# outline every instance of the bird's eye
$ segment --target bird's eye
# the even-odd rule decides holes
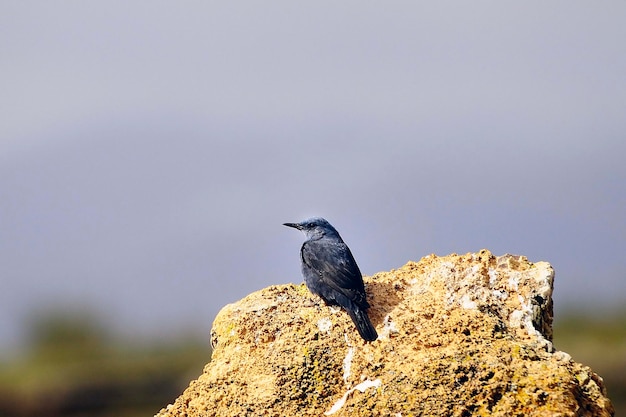
[[[308,223],[307,227],[309,228],[313,228],[315,227],[314,223]]]

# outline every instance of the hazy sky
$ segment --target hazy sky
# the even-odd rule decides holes
[[[626,163],[626,3],[618,0],[595,3],[573,1],[507,3],[497,2],[183,2],[110,0],[105,2],[57,1],[3,2],[0,18],[0,283],[0,350],[21,341],[21,328],[31,311],[66,305],[94,309],[124,332],[154,335],[183,325],[208,335],[215,313],[225,304],[271,284],[301,282],[298,253],[303,236],[280,224],[318,214],[332,221],[351,248],[364,274],[395,268],[431,253],[442,255],[489,249],[496,254],[513,253],[551,262],[556,270],[555,308],[593,308],[626,303]]]

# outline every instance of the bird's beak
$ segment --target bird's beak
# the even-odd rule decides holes
[[[282,225],[298,229],[299,230],[303,229],[302,228],[300,224],[296,223],[285,223]]]

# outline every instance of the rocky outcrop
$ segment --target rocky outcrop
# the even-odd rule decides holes
[[[372,319],[380,338],[370,344],[361,340],[346,312],[328,307],[309,293],[304,284],[271,286],[223,308],[215,320],[212,332],[213,357],[202,373],[177,400],[159,413],[159,417],[206,416],[473,416],[609,416],[614,413],[601,378],[584,365],[574,362],[568,354],[554,349],[552,343],[552,308],[553,268],[546,262],[531,263],[524,257],[508,255],[496,257],[484,249],[480,253],[439,257],[432,255],[394,270],[365,278]]]

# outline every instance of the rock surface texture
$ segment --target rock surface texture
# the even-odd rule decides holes
[[[551,342],[553,270],[547,262],[530,263],[525,257],[507,255],[496,257],[485,250],[478,253],[440,257],[432,255],[394,270],[365,278],[371,317],[380,337],[372,343],[363,342],[346,313],[326,306],[302,285],[283,285],[266,288],[222,309],[215,320],[212,332],[213,356],[200,377],[192,383],[176,401],[159,412],[158,417],[207,416],[489,416],[609,416],[614,414],[601,378],[584,365],[574,362],[568,354],[554,350]]]

